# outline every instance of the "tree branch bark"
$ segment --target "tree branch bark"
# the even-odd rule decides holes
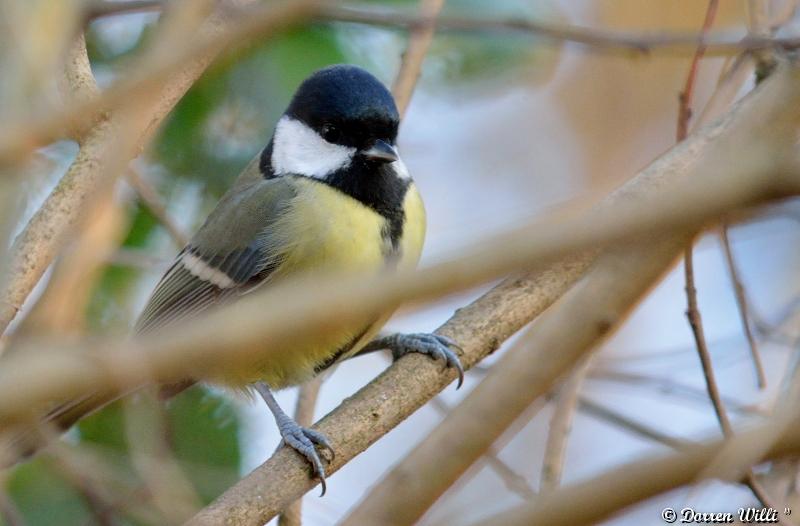
[[[590,480],[558,490],[549,495],[481,521],[480,524],[502,524],[506,526],[547,526],[555,524],[586,525],[599,523],[626,507],[672,489],[703,479],[716,479],[731,480],[717,472],[707,469],[721,450],[760,441],[760,436],[771,431],[771,423],[767,422],[743,432],[728,440],[717,440],[688,448],[685,452],[634,462],[612,470]],[[795,419],[786,433],[761,456],[761,460],[774,459],[800,455],[800,421]]]
[[[164,60],[149,60],[141,67],[145,72],[100,95],[82,99],[76,106],[84,109],[88,116],[94,115],[111,101],[121,101],[133,94],[136,101],[145,102],[136,115],[137,124],[131,124],[122,108],[103,118],[88,131],[77,157],[59,183],[14,242],[10,256],[9,271],[0,290],[0,336],[4,332],[50,264],[78,219],[93,190],[118,175],[103,161],[110,151],[127,150],[119,146],[121,128],[136,139],[125,162],[138,154],[169,112],[225,45],[230,45],[235,36],[267,33],[305,16],[309,1],[297,1],[270,8],[244,28],[234,30],[218,19],[210,22],[200,41],[205,45],[191,47],[179,56],[186,59],[181,62],[165,61],[174,67],[167,68]],[[78,75],[67,76],[73,85],[90,86],[87,76],[91,74],[83,47],[74,59]],[[65,119],[63,123],[79,126],[86,122],[84,116],[80,119]],[[28,139],[11,138],[26,150],[35,142],[24,144]],[[160,57],[157,50],[150,56]]]
[[[782,160],[793,151],[792,137],[800,125],[800,111],[787,112],[800,97],[799,71],[793,65],[769,81],[720,122],[701,131],[670,151],[610,197],[601,208],[619,213],[628,201],[642,202],[657,195],[662,205],[670,185],[704,182],[719,190],[750,186],[756,173],[785,173]],[[607,317],[598,318],[595,310],[597,298],[613,300],[624,286],[627,297],[612,306],[615,322],[663,271],[687,241],[685,234],[661,239],[650,235],[644,247],[628,251],[620,249],[604,257],[605,263],[593,271],[599,281],[583,285],[571,296],[570,309],[598,322],[577,330],[563,303],[548,315],[551,331],[542,331],[560,350],[556,356],[547,345],[540,346],[536,361],[518,352],[515,362],[536,379],[531,391],[538,395],[564,370],[574,363],[591,343],[610,328]],[[328,467],[330,474],[391,429],[453,379],[451,375],[441,376],[424,357],[408,356],[397,363],[319,422],[316,428],[330,437],[338,456]],[[499,346],[501,342],[546,308],[579,276],[586,264],[567,260],[519,280],[520,288],[510,280],[458,313],[438,332],[454,338],[464,347],[463,363],[468,367]],[[231,524],[263,524],[288,503],[314,486],[303,460],[284,448],[188,522],[193,525],[216,524],[224,520]],[[414,480],[427,483],[414,486],[424,500],[434,484],[433,498],[478,457],[493,440],[489,436],[478,445],[468,446],[470,454],[450,454],[465,451],[456,444],[428,440],[414,452],[429,453],[435,448],[434,463],[412,474]],[[626,280],[611,270],[618,267],[628,269],[630,277],[645,273],[647,279]],[[457,419],[474,432],[474,415],[461,419],[454,412],[448,420]],[[441,475],[441,460],[453,461],[452,477]],[[444,424],[434,432],[440,438],[454,429]],[[374,501],[397,510],[391,496]],[[357,510],[354,518],[384,516],[381,512],[363,515]],[[581,302],[591,291],[592,309]],[[397,500],[409,504],[407,493],[397,494]],[[575,344],[565,350],[564,338]],[[502,424],[514,416],[506,411]],[[461,440],[470,433],[450,435]],[[753,187],[748,193],[752,199],[758,191]],[[684,203],[687,207],[692,197],[686,193]],[[531,372],[530,363],[543,365]],[[534,341],[543,344],[545,336]],[[518,248],[525,238],[518,237]],[[511,414],[520,406],[513,404]]]

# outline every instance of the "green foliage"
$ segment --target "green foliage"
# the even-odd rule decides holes
[[[201,187],[197,216],[187,220],[198,224],[243,166],[264,146],[277,119],[302,79],[317,68],[340,62],[357,63],[375,72],[383,81],[391,82],[407,39],[403,31],[339,23],[309,25],[217,61],[176,106],[152,145],[149,159],[160,171],[159,190],[169,206],[171,195],[186,195],[189,188]],[[197,386],[167,404],[167,438],[178,462],[203,502],[209,502],[239,477],[241,454],[238,440],[239,420],[234,408],[220,395]],[[421,88],[431,90],[464,86],[506,85],[508,79],[523,76],[540,80],[549,77],[557,61],[557,54],[528,35],[442,33],[437,35],[425,65]],[[49,458],[40,456],[13,469],[7,490],[28,524],[69,526],[91,522],[92,518],[84,496],[70,484]],[[137,499],[141,483],[130,461],[123,403],[116,403],[79,423],[76,435],[102,457],[115,474],[119,498]],[[131,321],[130,301],[140,284],[141,270],[111,266],[99,281],[88,310],[89,326],[96,330],[127,327]],[[129,32],[129,41],[123,45],[108,41],[115,33],[94,23],[87,35],[87,44],[94,69],[101,81],[107,83],[113,74],[124,74],[130,56],[143,48],[153,31],[152,22]],[[498,2],[479,0],[450,0],[445,11],[455,16],[496,18],[542,16],[549,3],[514,0]],[[130,228],[123,245],[128,248],[151,250],[158,221],[139,204],[130,207]],[[369,3],[400,9],[416,9],[417,0],[395,0]],[[123,524],[142,524],[128,516]]]
[[[123,331],[130,325],[129,310],[125,308],[132,292],[139,282],[140,271],[134,268],[117,266],[109,266],[105,271],[96,286],[88,307],[88,319],[92,330],[107,330],[113,327]],[[133,248],[142,249],[146,247],[151,233],[158,227],[158,221],[146,208],[137,203],[132,209],[131,225],[125,240],[122,245],[127,248]]]
[[[16,468],[8,483],[7,491],[28,525],[85,525],[90,519],[90,512],[79,492],[72,487],[52,464],[42,458],[36,458]]]
[[[203,503],[208,503],[239,479],[241,456],[238,437],[239,417],[230,403],[224,397],[201,386],[197,386],[186,391],[167,404],[166,415],[167,439],[177,461]],[[82,493],[66,480],[52,458],[41,456],[15,467],[8,483],[8,493],[24,517],[27,524],[65,526],[86,524],[91,518],[90,510]],[[127,404],[147,403],[140,398],[134,397],[124,403],[116,402],[80,422],[77,426],[81,444],[98,456],[114,477],[103,489],[113,486],[112,494],[122,502],[141,497],[141,483],[129,458],[131,448],[126,435],[125,408]],[[131,523],[142,524],[131,517],[125,517]]]
[[[535,36],[518,32],[470,32],[448,32],[439,34],[433,43],[425,69],[429,82],[443,87],[459,86],[466,82],[476,82],[505,86],[508,79],[543,82],[552,76],[559,57],[559,48],[550,43],[543,45]],[[483,0],[454,0],[446,4],[445,15],[491,20],[534,20],[539,19],[556,20],[560,17],[551,2],[532,2],[524,0],[507,0],[503,2],[487,2]]]
[[[231,404],[225,398],[202,387],[193,387],[174,399],[170,404],[168,410],[170,426],[170,443],[187,476],[193,483],[198,494],[203,501],[208,503],[238,480],[241,455],[238,438],[239,418]]]

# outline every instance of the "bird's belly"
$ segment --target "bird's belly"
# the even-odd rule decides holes
[[[294,239],[303,240],[293,244],[271,279],[302,276],[314,277],[346,274],[368,277],[374,276],[387,268],[388,254],[384,237],[385,221],[382,216],[358,203],[342,202],[342,197],[331,193],[336,191],[317,184],[318,188],[312,188],[313,194],[303,193],[307,198],[297,203],[288,218],[296,220],[296,224],[282,225],[283,231],[296,232]],[[323,334],[306,343],[270,349],[269,359],[226,373],[221,382],[239,385],[262,380],[277,389],[305,382],[328,365],[353,354],[374,337],[391,314],[386,312],[377,319],[373,318],[326,329]]]

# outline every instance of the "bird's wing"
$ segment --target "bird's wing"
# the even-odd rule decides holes
[[[197,233],[179,255],[157,285],[135,327],[135,332],[143,333],[198,313],[228,298],[242,293],[265,280],[280,263],[285,242],[270,234],[270,228],[285,212],[295,194],[294,188],[288,179],[278,178],[237,185],[226,194]]]

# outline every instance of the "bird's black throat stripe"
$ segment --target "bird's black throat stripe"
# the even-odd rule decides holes
[[[399,178],[390,164],[378,164],[365,162],[357,159],[346,168],[330,174],[323,182],[353,198],[375,211],[387,220],[387,225],[382,235],[389,240],[394,253],[398,250],[405,223],[404,200],[410,184],[410,180]]]
[[[323,179],[313,179],[330,186],[359,201],[379,214],[387,220],[387,226],[381,234],[390,242],[393,252],[398,252],[405,221],[404,200],[410,184],[410,179],[403,179],[398,176],[390,164],[370,162],[357,157],[347,167],[334,172]],[[264,179],[276,178],[271,166],[272,144],[271,141],[261,154],[259,166]]]

